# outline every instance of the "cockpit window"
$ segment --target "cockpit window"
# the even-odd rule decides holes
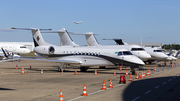
[[[132,48],[131,51],[144,51],[144,49],[142,48]]]
[[[123,51],[123,55],[131,55],[133,54],[129,51]]]
[[[162,50],[154,50],[154,52],[162,52]]]
[[[20,46],[20,48],[27,48],[24,46]]]
[[[120,52],[119,51],[118,56],[121,55],[134,55],[129,51],[122,51],[124,52]]]
[[[124,53],[120,52],[119,51],[118,55],[122,55]]]

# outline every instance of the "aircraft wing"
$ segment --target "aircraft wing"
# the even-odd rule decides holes
[[[7,62],[14,61],[18,61],[18,59],[8,59],[6,60],[0,60],[0,62]]]
[[[37,59],[33,58],[16,58],[17,61],[17,59],[24,60],[30,60],[41,61],[45,61],[56,62],[70,64],[81,64],[82,62],[83,61],[79,61],[65,60],[60,60],[46,59],[39,59],[35,58]]]

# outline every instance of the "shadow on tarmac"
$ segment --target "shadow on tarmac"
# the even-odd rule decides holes
[[[123,101],[180,101],[180,77],[178,76],[172,77],[163,77],[157,78],[145,79],[134,81],[133,80],[127,88],[125,88],[123,95]]]
[[[14,89],[4,88],[0,88],[0,90],[16,90]]]

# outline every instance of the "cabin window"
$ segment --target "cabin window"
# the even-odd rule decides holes
[[[97,55],[96,51],[95,54],[96,55]]]

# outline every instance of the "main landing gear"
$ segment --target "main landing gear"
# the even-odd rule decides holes
[[[82,72],[86,72],[87,71],[89,67],[80,67],[80,71]]]

